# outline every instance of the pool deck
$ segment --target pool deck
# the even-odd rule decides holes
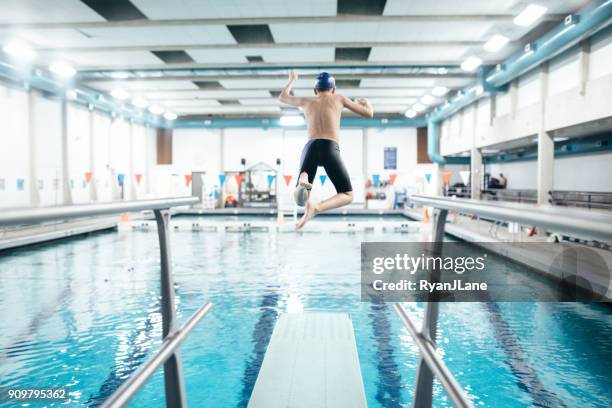
[[[276,324],[248,405],[249,408],[311,408],[315,407],[358,408],[367,406],[352,322],[349,315],[345,313],[302,313],[298,314],[282,314]]]

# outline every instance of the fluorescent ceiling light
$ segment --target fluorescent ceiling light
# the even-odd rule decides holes
[[[148,102],[145,98],[141,97],[134,97],[132,100],[132,104],[137,107],[140,108],[145,108],[148,106]]]
[[[115,98],[119,100],[125,100],[129,98],[131,96],[130,95],[126,90],[120,88],[112,90],[110,94]]]
[[[448,93],[448,88],[443,86],[437,86],[432,89],[432,95],[440,97],[446,95],[447,91]]]
[[[545,14],[548,8],[538,5],[534,4],[530,4],[519,14],[514,18],[514,24],[521,26],[529,26],[532,24]]]
[[[438,69],[438,74],[443,75],[447,74],[448,73],[448,69],[443,67],[439,68]]]
[[[424,105],[420,103],[417,103],[412,106],[412,109],[416,111],[416,112],[420,112],[424,111],[427,107]]]
[[[164,114],[164,108],[158,105],[153,105],[148,108],[149,112],[156,115],[161,115],[163,112]]]
[[[32,60],[36,57],[36,53],[32,49],[27,46],[23,44],[17,43],[9,43],[3,47],[4,52],[11,56],[23,61],[28,61]]]
[[[305,122],[303,117],[300,115],[285,115],[280,118],[280,124],[283,126],[299,126],[304,125]]]
[[[570,139],[568,138],[570,137],[565,137],[557,136],[559,137],[554,137],[554,142],[562,142]]]
[[[408,118],[413,118],[417,116],[417,112],[415,110],[411,109],[410,109],[406,111],[405,116]]]
[[[115,79],[125,79],[129,77],[129,75],[127,72],[123,72],[119,71],[120,72],[113,72],[111,73],[111,77]]]
[[[483,46],[486,51],[491,52],[496,52],[503,48],[509,41],[509,38],[502,35],[496,34],[488,40]]]
[[[428,94],[426,94],[421,98],[421,102],[426,105],[430,105],[435,102],[435,98],[432,96]]]
[[[172,121],[176,119],[177,119],[178,115],[176,113],[172,112],[167,112],[164,114],[164,118],[167,120]]]
[[[471,72],[475,70],[477,68],[482,64],[482,60],[479,58],[473,56],[469,56],[461,65],[461,68],[466,71]]]
[[[64,62],[58,62],[54,63],[49,66],[49,70],[59,76],[67,78],[70,77],[74,76],[76,74],[76,70],[70,65]]]

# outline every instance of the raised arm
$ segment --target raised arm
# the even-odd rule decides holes
[[[374,114],[372,104],[366,99],[359,99],[357,104],[347,97],[342,96],[342,100],[344,107],[361,116],[365,117],[372,118]]]
[[[284,88],[280,94],[278,98],[280,102],[294,106],[303,106],[305,102],[305,98],[297,97],[290,95],[291,90],[294,83],[297,80],[298,76],[295,70],[291,70],[289,75],[289,79],[287,84]]]

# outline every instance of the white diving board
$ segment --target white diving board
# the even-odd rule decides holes
[[[367,406],[351,318],[347,313],[304,313],[300,314],[282,314],[276,324],[248,405],[249,408],[358,408]]]

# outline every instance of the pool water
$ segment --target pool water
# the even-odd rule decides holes
[[[219,233],[173,232],[172,245],[179,319],[183,323],[203,302],[213,301],[214,307],[187,339],[181,349],[189,405],[195,407],[246,407],[278,314],[311,311],[347,312],[352,317],[368,405],[372,407],[411,407],[419,352],[390,305],[360,302],[360,242],[365,241],[401,241],[420,240],[418,234],[372,233],[367,234]],[[159,256],[156,232],[119,232],[113,231],[0,254],[0,386],[67,386],[72,396],[66,406],[97,407],[160,346],[161,328],[159,309]],[[441,355],[476,406],[501,407],[612,407],[612,312],[606,305],[578,303],[464,303],[442,304],[438,342]],[[131,407],[164,407],[163,377],[160,369],[131,403]],[[435,407],[452,406],[440,386],[435,386]],[[526,273],[515,264],[500,258],[495,261],[510,274]],[[422,316],[422,305],[404,304],[417,321]]]

